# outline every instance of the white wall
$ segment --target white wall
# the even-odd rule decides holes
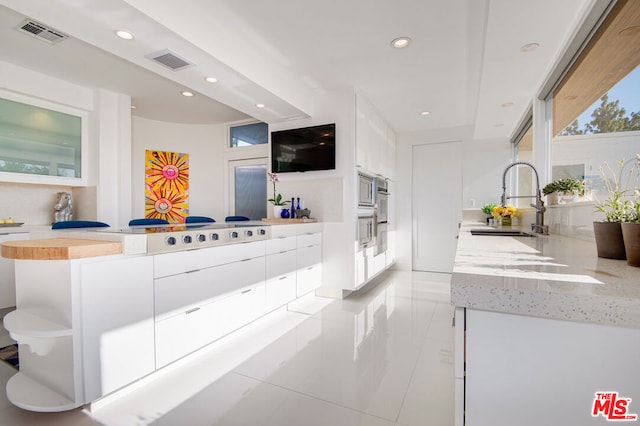
[[[398,135],[397,153],[396,218],[397,216],[396,235],[397,269],[412,269],[412,229],[413,225],[412,208],[412,186],[421,184],[412,180],[412,149],[413,145],[462,141],[462,155],[463,185],[461,189],[463,198],[463,207],[468,208],[479,209],[484,203],[499,200],[502,191],[501,184],[503,170],[511,161],[511,147],[508,139],[472,140],[473,128],[470,126],[453,128],[439,129],[414,133],[402,133]],[[434,208],[447,208],[447,200],[434,200]]]
[[[189,154],[189,214],[209,216],[221,223],[226,215],[225,206],[226,165],[225,156],[227,137],[227,125],[199,125],[162,122],[133,116],[132,125],[132,161],[131,165],[132,185],[132,217],[144,218],[145,194],[145,150],[153,150],[177,152]]]
[[[284,173],[279,175],[280,179],[277,189],[284,197],[299,196],[305,200],[306,207],[310,208],[312,215],[324,223],[323,256],[323,285],[316,293],[320,295],[338,298],[342,297],[342,288],[350,288],[354,279],[354,243],[356,239],[356,223],[355,208],[356,204],[355,183],[355,98],[352,92],[343,93],[320,93],[313,100],[313,110],[312,118],[284,122],[270,125],[270,131],[332,123],[336,123],[336,170],[299,173]]]

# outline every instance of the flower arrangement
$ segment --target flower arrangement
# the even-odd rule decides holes
[[[516,217],[519,213],[517,208],[509,203],[508,205],[504,206],[500,205],[496,205],[492,210],[492,216],[497,219],[510,218]]]
[[[270,179],[273,184],[273,194],[274,192],[273,198],[268,199],[267,201],[271,202],[274,206],[282,206],[286,205],[289,201],[283,201],[282,196],[282,195],[278,193],[277,195],[276,190],[276,183],[279,182],[278,176],[277,173],[267,173]]]

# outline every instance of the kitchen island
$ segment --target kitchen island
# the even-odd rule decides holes
[[[81,230],[38,235],[40,240],[9,241],[2,244],[2,256],[15,259],[17,308],[4,318],[5,327],[19,344],[20,371],[7,382],[7,396],[13,404],[31,411],[63,411],[96,401],[186,357],[214,341],[314,290],[321,284],[322,243],[322,223],[268,226],[261,223],[242,224],[182,225],[101,230]]]
[[[486,227],[481,223],[466,222],[461,228],[451,284],[451,299],[456,308],[456,425],[533,425],[548,424],[577,425],[604,424],[614,413],[605,409],[603,401],[593,416],[594,401],[599,393],[640,401],[640,268],[628,267],[625,261],[597,258],[594,242],[553,235],[543,235],[515,237],[471,235],[470,229]],[[625,415],[634,415],[640,412],[640,402],[631,402]]]

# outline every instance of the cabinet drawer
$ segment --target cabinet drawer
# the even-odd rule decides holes
[[[260,283],[264,284],[265,264],[265,256],[244,261],[231,263],[187,273],[160,278],[154,281],[154,295],[156,320],[182,312],[194,306],[205,304],[217,298],[222,298],[239,289]]]
[[[290,273],[271,279],[266,282],[266,301],[267,311],[272,311],[290,302],[296,298],[297,291],[296,284],[296,271],[291,271]]]
[[[265,241],[254,241],[256,242],[240,243],[208,248],[161,254],[154,256],[154,278],[163,277],[206,268],[224,264],[262,256],[265,254]]]
[[[309,234],[297,235],[297,246],[298,248],[310,246],[315,245],[320,245],[322,242],[322,233],[311,233]]]
[[[297,253],[297,265],[298,269],[308,266],[321,263],[322,259],[322,250],[320,245],[316,245],[314,246],[310,246],[298,248]]]
[[[297,268],[297,255],[296,251],[288,251],[285,252],[273,254],[266,257],[266,278],[267,280],[291,273],[295,275],[295,272]]]
[[[194,307],[177,315],[156,322],[155,326],[156,334],[156,363],[159,368],[208,344],[254,320],[265,312],[265,284],[259,284],[238,291],[223,299],[199,306]]]
[[[297,246],[295,235],[291,237],[283,237],[270,239],[266,241],[266,253],[267,255],[285,251],[295,250]]]
[[[296,296],[299,297],[321,286],[322,282],[322,268],[320,262],[312,265],[299,268],[297,272],[296,285]]]

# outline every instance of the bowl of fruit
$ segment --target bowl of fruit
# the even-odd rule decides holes
[[[20,222],[16,222],[13,218],[9,217],[10,218],[0,218],[0,227],[11,227],[20,226],[24,223]]]

